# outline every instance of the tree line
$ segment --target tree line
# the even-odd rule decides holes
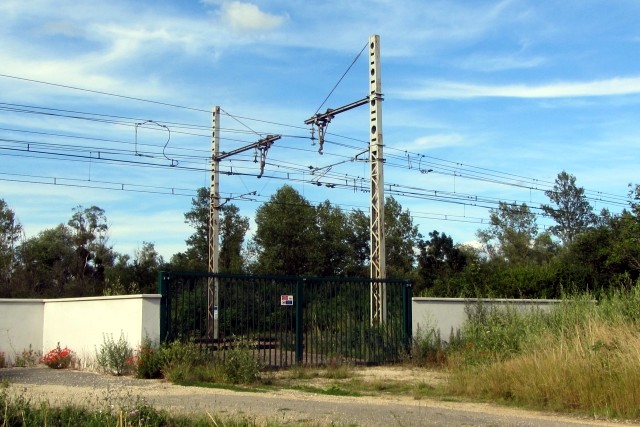
[[[542,230],[537,223],[538,216],[527,204],[500,203],[496,209],[490,209],[488,226],[477,231],[477,245],[455,244],[450,236],[436,229],[422,236],[408,211],[391,196],[385,200],[385,224],[387,277],[412,281],[415,295],[450,297],[506,297],[553,298],[572,291],[598,290],[631,285],[638,280],[640,269],[640,185],[630,186],[628,207],[615,216],[606,210],[596,213],[573,175],[564,171],[557,175],[553,189],[545,192],[550,202],[541,206],[542,214],[553,220],[554,226]],[[0,297],[9,298],[89,296],[155,292],[157,272],[161,270],[206,270],[208,263],[209,191],[201,187],[183,219],[195,230],[186,240],[187,251],[175,254],[166,262],[151,242],[145,242],[132,256],[118,253],[110,246],[106,213],[97,206],[73,208],[70,220],[26,240],[21,225],[10,207],[0,198]],[[226,204],[221,207],[220,232],[220,271],[229,273],[339,277],[369,277],[370,242],[368,214],[360,210],[344,211],[326,201],[314,206],[291,186],[285,185],[256,210],[254,234],[248,237],[250,222],[234,204]]]

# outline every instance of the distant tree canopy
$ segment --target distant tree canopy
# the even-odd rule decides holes
[[[410,213],[393,197],[385,199],[386,277],[411,280],[415,295],[451,297],[557,297],[566,292],[589,290],[594,291],[630,285],[640,279],[640,185],[630,186],[628,208],[615,216],[605,210],[595,215],[583,188],[576,187],[576,178],[564,171],[558,176],[552,189],[545,193],[551,203],[538,206],[542,213],[536,213],[526,204],[501,203],[489,211],[489,225],[477,231],[478,245],[474,247],[456,244],[450,235],[435,229],[423,238]],[[0,199],[0,297],[59,297],[148,292],[155,292],[157,273],[162,269],[206,271],[208,266],[210,201],[208,188],[200,188],[184,218],[194,231],[185,240],[187,251],[174,254],[167,263],[151,242],[145,242],[131,255],[117,253],[109,244],[109,229],[105,211],[96,206],[74,208],[68,222],[43,231],[28,239],[23,237],[23,229],[15,214],[4,200]],[[220,239],[219,268],[221,272],[336,277],[370,277],[370,219],[362,210],[343,210],[327,201],[314,205],[291,186],[285,185],[256,210],[254,233],[249,237],[250,222],[233,203],[223,203],[220,207]],[[553,219],[554,225],[541,231],[537,221],[540,215]]]

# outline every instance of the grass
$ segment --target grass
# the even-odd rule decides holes
[[[4,386],[0,391],[0,427],[40,426],[57,427],[67,426],[90,427],[115,427],[128,426],[151,427],[170,426],[177,427],[232,426],[236,427],[255,426],[255,420],[240,418],[225,419],[208,414],[198,417],[179,416],[171,415],[165,411],[155,409],[139,399],[134,399],[129,403],[121,403],[114,405],[112,399],[105,399],[98,408],[91,408],[69,404],[63,405],[52,405],[47,401],[34,403],[21,394],[15,395],[9,392],[9,386]]]
[[[291,389],[310,393],[326,395],[335,396],[343,396],[360,397],[364,395],[360,393],[337,385],[332,385],[327,388],[318,387],[306,385],[292,386]]]
[[[52,404],[47,401],[41,402],[33,402],[21,394],[9,393],[9,386],[5,385],[0,390],[0,427],[46,426],[51,427],[133,427],[254,427],[258,426],[275,427],[285,426],[292,427],[300,426],[309,427],[323,426],[328,424],[310,420],[293,421],[276,419],[258,422],[255,418],[235,416],[227,416],[223,417],[206,413],[200,416],[173,415],[163,410],[156,409],[146,404],[143,400],[120,396],[108,396],[100,401],[98,407],[87,407],[67,404],[63,405]],[[334,390],[332,394],[338,396],[351,395],[339,390]],[[340,427],[342,423],[330,423],[331,426]]]
[[[569,299],[548,313],[536,312],[527,314],[487,312],[476,314],[473,324],[468,324],[461,336],[467,340],[449,353],[451,375],[447,391],[454,394],[539,409],[570,412],[610,418],[640,419],[640,302],[640,285],[632,288],[600,295],[596,304],[593,295],[584,295]]]
[[[200,381],[193,382],[187,382],[183,383],[179,382],[173,384],[189,387],[197,387],[204,388],[219,389],[239,392],[243,392],[264,393],[268,392],[270,389],[266,387],[252,386],[243,386],[225,383],[204,382]]]

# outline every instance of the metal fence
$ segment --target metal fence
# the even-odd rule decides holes
[[[396,362],[405,354],[411,341],[411,288],[409,282],[392,280],[376,281],[365,279],[339,279],[235,275],[187,272],[160,272],[158,281],[159,291],[163,296],[161,314],[161,335],[164,341],[191,340],[214,351],[225,353],[241,345],[249,349],[268,366],[283,367],[295,364],[322,365],[338,362],[347,362],[359,364],[379,364]],[[370,318],[370,286],[382,284],[385,291],[386,303],[386,320],[378,325],[372,325]],[[208,310],[207,299],[209,278],[215,278],[218,285],[218,305],[214,311],[218,326],[217,339],[208,334]]]

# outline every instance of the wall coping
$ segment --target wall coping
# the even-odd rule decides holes
[[[29,303],[38,304],[42,304],[46,301],[43,299],[35,299],[15,298],[0,298],[0,303]]]
[[[42,304],[52,302],[66,302],[89,301],[96,301],[130,299],[161,299],[162,295],[160,294],[134,294],[130,295],[102,296],[87,297],[67,298],[36,299],[14,298],[0,298],[0,303],[23,303]]]
[[[161,299],[162,295],[160,294],[134,294],[132,295],[101,296],[87,297],[69,298],[47,299],[42,300],[46,303],[55,302],[67,302],[90,301],[120,300],[129,299]]]
[[[450,298],[428,297],[412,297],[412,301],[421,302],[419,301],[432,302],[444,302],[448,303],[455,302],[466,303],[489,302],[508,303],[541,304],[554,304],[563,302],[563,300],[551,299],[508,299],[500,298],[494,299],[490,298],[484,299],[482,298],[478,299],[470,298]]]

